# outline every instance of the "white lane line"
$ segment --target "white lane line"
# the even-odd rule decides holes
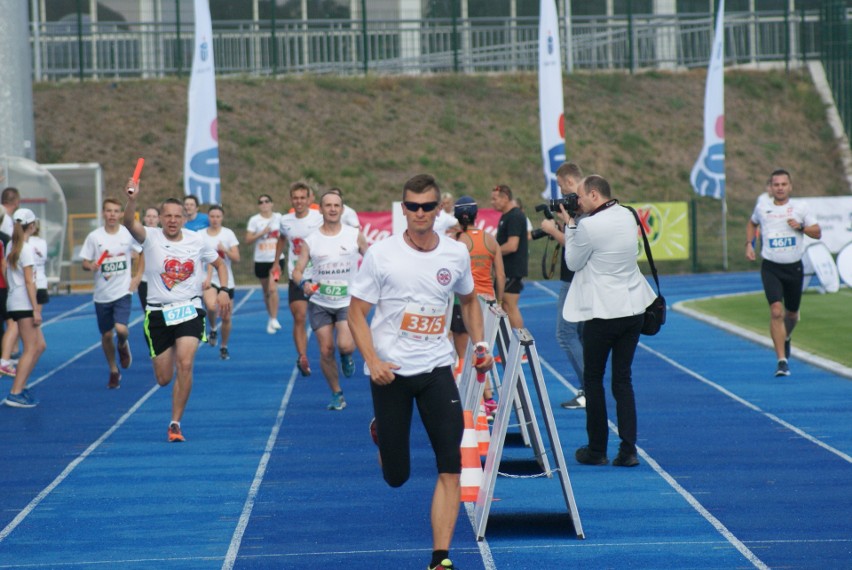
[[[263,453],[260,460],[253,480],[222,565],[222,570],[231,570],[234,566],[252,511],[269,463],[295,384],[295,380],[299,374],[298,368],[294,366],[279,408],[274,425],[269,436]],[[312,331],[308,327],[308,342]]]
[[[101,342],[99,341],[91,345],[70,358],[63,363],[55,367],[35,380],[28,382],[26,387],[33,387],[46,380],[60,371],[66,368],[73,363],[93,350],[101,347]],[[128,326],[129,328],[134,326],[145,318],[141,316],[133,320]]]
[[[141,407],[161,386],[155,385],[136,402],[119,420],[67,466],[56,479],[41,491],[0,533],[0,544],[59,484],[67,478],[80,463],[90,455]],[[63,369],[93,349],[101,346],[99,341],[33,382],[28,385],[33,386],[48,378],[56,372]],[[251,290],[237,307],[238,309],[255,290]],[[138,317],[129,326],[133,326],[145,317]]]
[[[275,444],[290,400],[299,370],[294,369],[292,373],[280,405],[274,426],[270,433],[265,449],[260,461],[234,532],[229,547],[222,565],[222,570],[229,570],[233,568],[238,555],[241,542],[246,530],[259,491]]]
[[[484,565],[485,570],[496,570],[497,567],[492,554],[490,546],[486,539],[481,540],[483,541],[477,541],[478,548]],[[464,507],[472,528],[474,531],[474,538],[476,533],[475,510],[475,504],[469,502],[465,502]]]
[[[93,305],[93,301],[88,301],[76,307],[58,315],[49,320],[42,323],[42,326],[46,326],[62,320],[83,310],[83,309]]]
[[[759,334],[691,308],[685,306],[684,301],[679,301],[672,306],[673,310],[761,345],[774,350],[774,346],[771,339],[765,335]],[[796,358],[840,376],[852,379],[852,369],[829,359],[793,346],[791,353]],[[746,295],[753,292],[713,296],[690,300],[712,299]]]
[[[774,422],[797,434],[801,437],[839,457],[852,464],[852,456],[845,453],[829,445],[799,428],[773,414],[766,411],[710,380],[675,361],[661,353],[641,343],[640,347],[676,368],[718,391],[744,406],[760,414]]]
[[[714,516],[688,491],[684,488],[641,448],[637,446],[637,451],[651,468],[659,475],[680,495],[733,546],[756,568],[763,570],[768,570],[768,566],[759,559],[748,547],[726,528],[724,524]],[[564,385],[576,393],[576,391],[570,383],[544,359],[539,356],[540,363],[544,366]],[[607,421],[610,429],[616,436],[618,432],[617,426],[611,421]]]
[[[90,455],[124,423],[158,390],[159,386],[155,385],[144,395],[109,429],[76,458],[46,487],[0,532],[0,543],[4,540],[57,486],[65,480],[78,465]]]

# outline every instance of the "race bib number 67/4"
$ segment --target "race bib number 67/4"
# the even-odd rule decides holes
[[[446,315],[446,306],[421,305],[410,302],[406,307],[403,315],[399,330],[400,337],[421,341],[438,341],[445,335]]]

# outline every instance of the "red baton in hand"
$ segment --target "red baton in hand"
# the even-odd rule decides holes
[[[134,172],[131,179],[134,185],[138,185],[141,174],[144,164],[144,158],[140,157],[137,162]],[[134,192],[130,191],[131,195]]]
[[[104,250],[100,257],[98,259],[95,265],[95,269],[98,269],[104,261],[109,255],[109,254],[108,250]]]

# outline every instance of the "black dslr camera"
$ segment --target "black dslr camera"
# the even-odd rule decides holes
[[[552,212],[560,212],[560,204],[571,217],[576,217],[579,207],[578,201],[579,197],[577,193],[571,193],[557,199],[551,199],[547,204],[540,204],[535,207],[535,211],[542,213],[546,219],[554,219]],[[540,228],[533,230],[530,237],[535,240],[549,235]]]

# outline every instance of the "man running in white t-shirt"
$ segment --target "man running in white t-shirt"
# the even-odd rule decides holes
[[[467,246],[436,232],[434,226],[441,193],[434,178],[428,175],[417,175],[405,183],[403,194],[403,212],[407,221],[407,230],[370,246],[350,290],[349,324],[357,346],[364,358],[371,385],[375,418],[370,430],[375,432],[385,481],[394,488],[406,483],[410,473],[410,425],[415,401],[435,454],[438,476],[431,507],[433,551],[429,569],[453,569],[449,549],[459,511],[461,461],[460,446],[464,425],[461,400],[452,371],[455,353],[447,334],[447,313],[454,294],[459,296],[463,321],[472,341],[483,346],[490,355],[476,366],[479,371],[489,371],[493,362],[483,338],[483,316],[475,292]],[[367,315],[374,305],[375,311],[371,324],[367,324]]]
[[[289,279],[288,296],[290,310],[293,317],[293,338],[297,353],[297,366],[303,376],[309,376],[311,372],[309,361],[307,357],[307,333],[306,328],[308,303],[305,294],[292,277],[296,262],[300,255],[301,245],[306,237],[322,224],[322,217],[319,212],[311,208],[312,200],[311,188],[305,182],[296,182],[290,185],[290,195],[293,211],[281,216],[279,238],[274,259],[278,259],[283,251],[285,240],[288,244],[287,262]],[[313,268],[309,263],[303,273],[303,279],[310,279]]]
[[[753,243],[759,226],[762,240],[761,256],[761,275],[766,297],[770,305],[770,333],[778,361],[775,376],[789,376],[790,338],[799,318],[799,310],[803,287],[803,269],[801,260],[804,254],[804,236],[820,239],[821,229],[815,216],[805,202],[791,199],[792,183],[789,172],[780,169],[773,172],[770,178],[773,201],[758,200],[752,215],[747,223],[745,256],[752,262],[756,259]]]
[[[309,320],[320,347],[321,368],[332,393],[332,400],[327,409],[340,411],[347,406],[340,385],[335,353],[334,336],[337,332],[337,348],[340,353],[341,366],[344,376],[351,377],[355,367],[352,354],[356,348],[347,321],[350,300],[349,287],[356,272],[359,258],[367,249],[366,239],[360,231],[341,222],[343,207],[342,197],[337,192],[329,191],[322,196],[319,207],[324,223],[304,239],[299,257],[291,277],[309,298],[308,309]],[[313,267],[313,276],[309,279],[303,279],[303,272],[310,262]]]
[[[131,309],[132,293],[139,285],[141,274],[131,275],[132,260],[137,258],[142,248],[136,243],[128,230],[122,224],[122,207],[120,202],[113,198],[105,198],[102,204],[103,227],[93,231],[87,236],[80,253],[83,270],[94,272],[94,293],[93,298],[102,347],[110,370],[107,387],[114,390],[120,387],[121,376],[116,359],[116,344],[113,337],[118,339],[117,350],[121,368],[126,369],[131,365],[132,359],[129,343],[129,331],[128,326]]]
[[[218,291],[217,302],[220,315],[229,315],[231,310],[230,289],[234,286],[229,280],[227,268],[215,250],[207,246],[199,233],[183,229],[185,214],[182,202],[172,198],[163,202],[160,211],[161,228],[147,228],[135,218],[136,202],[139,196],[139,184],[130,179],[126,188],[128,199],[124,214],[124,224],[136,241],[142,245],[148,286],[148,302],[146,310],[145,333],[156,379],[160,386],[166,386],[174,379],[172,398],[172,418],[168,430],[168,442],[185,442],[180,423],[192,388],[194,359],[200,342],[205,341],[205,315],[199,294],[201,274],[197,269],[205,262],[213,265],[223,286]]]

